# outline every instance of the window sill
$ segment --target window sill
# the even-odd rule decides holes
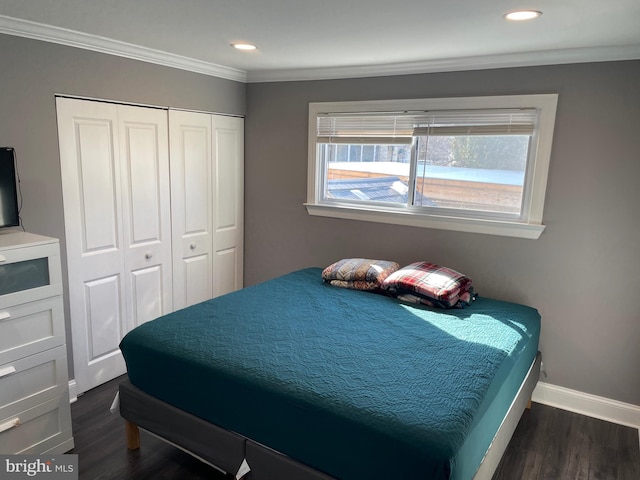
[[[440,216],[400,211],[391,211],[367,208],[360,208],[351,206],[304,203],[309,215],[344,219],[366,221],[427,228],[504,236],[529,239],[538,239],[545,229],[545,225],[482,219],[472,219]]]

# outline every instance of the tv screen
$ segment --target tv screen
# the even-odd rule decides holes
[[[19,226],[19,218],[17,194],[17,187],[15,163],[14,149],[10,147],[0,147],[0,227]]]

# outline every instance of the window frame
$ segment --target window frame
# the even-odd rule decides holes
[[[342,102],[309,102],[309,121],[307,199],[305,206],[309,215],[402,225],[533,239],[538,239],[546,227],[542,222],[545,197],[558,98],[558,94],[532,94],[522,95],[385,100]],[[449,210],[442,214],[417,208],[354,203],[322,200],[324,181],[323,162],[320,157],[317,141],[317,119],[319,114],[336,113],[352,113],[442,110],[511,109],[515,108],[535,108],[538,112],[538,123],[532,138],[531,148],[534,152],[527,166],[524,186],[525,194],[520,219],[492,218],[480,212],[477,216],[459,216]]]

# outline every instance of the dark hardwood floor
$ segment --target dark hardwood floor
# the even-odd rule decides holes
[[[640,480],[640,437],[637,429],[626,427],[540,404],[533,403],[531,410],[526,410],[492,480],[536,479],[606,480]]]
[[[525,412],[498,468],[493,480],[636,480],[640,479],[640,442],[638,430],[614,424],[534,403],[531,410]],[[71,453],[79,454],[79,476],[81,480],[107,479],[128,480],[162,479],[197,480],[201,479],[230,480],[234,476],[227,476],[176,448],[142,431],[140,451],[128,452],[125,445],[124,422],[118,414],[111,414],[109,410],[120,379],[116,379],[84,394],[71,406],[75,441],[75,448]]]

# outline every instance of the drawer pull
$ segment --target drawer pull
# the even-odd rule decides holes
[[[12,419],[7,422],[0,424],[0,433],[11,429],[16,427],[21,424],[20,423],[20,419],[21,418],[17,417]]]
[[[9,312],[5,311],[1,312],[0,313],[0,321],[2,321],[11,318],[11,314]]]
[[[0,378],[10,375],[16,372],[16,371],[15,367],[11,366],[10,366],[8,367],[7,367],[0,369]]]

